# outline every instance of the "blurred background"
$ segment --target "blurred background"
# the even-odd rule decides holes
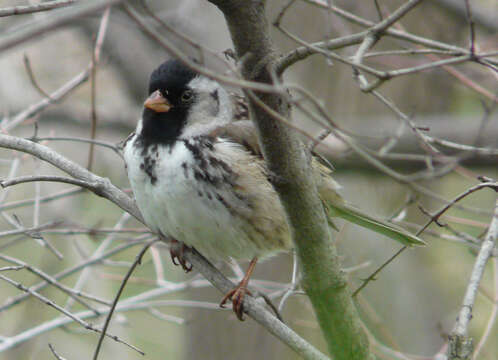
[[[406,354],[409,359],[429,359],[442,348],[459,310],[478,247],[469,245],[462,237],[482,238],[489,223],[497,195],[486,188],[466,198],[440,220],[451,225],[450,231],[433,224],[423,236],[430,246],[405,252],[360,293],[358,304],[364,323],[377,341]],[[205,285],[163,295],[155,300],[180,300],[168,306],[116,313],[109,331],[146,352],[145,358],[122,344],[106,339],[101,359],[293,359],[298,357],[250,318],[241,324],[231,312],[216,308],[222,294]],[[94,45],[102,11],[0,53],[0,129],[13,135],[22,136],[90,138],[91,134],[91,80],[84,81],[60,100],[9,129],[10,122],[31,106],[44,100],[25,67],[26,55],[39,88],[50,94],[74,79],[92,63]],[[122,224],[123,230],[108,241],[109,233],[97,229],[111,229],[122,217],[122,211],[109,202],[83,191],[52,201],[34,201],[24,207],[22,201],[76,189],[65,183],[28,183],[1,190],[0,252],[28,263],[52,275],[85,261],[107,240],[110,248],[123,245],[147,231],[131,218]],[[474,83],[497,95],[496,73],[485,67],[467,63],[447,68],[438,68],[389,80],[378,90],[421,127],[428,128],[428,135],[464,144],[497,149],[498,116],[489,97],[475,90]],[[418,207],[434,212],[445,204],[437,198],[452,199],[477,183],[476,176],[498,177],[496,152],[485,156],[443,148],[443,153],[462,157],[461,168],[416,181],[431,192],[419,193],[387,176],[359,158],[346,145],[329,136],[320,148],[336,167],[334,177],[343,185],[342,196],[361,208],[384,218],[395,216],[414,232],[429,219]],[[150,72],[171,55],[149,37],[118,7],[112,7],[95,79],[96,139],[113,145],[125,139],[135,126],[141,112]],[[408,127],[402,127],[396,115],[370,94],[362,93],[354,79],[351,66],[315,55],[288,68],[284,80],[302,86],[322,102],[335,122],[360,142],[376,151],[391,138],[398,138],[395,153],[425,154],[423,147]],[[221,11],[206,1],[186,0],[182,1],[146,1],[153,13],[176,31],[217,53],[233,47]],[[467,49],[470,32],[461,1],[425,1],[401,20],[404,31]],[[341,222],[341,231],[335,234],[352,289],[395,252],[399,245],[366,230]],[[43,332],[0,354],[0,359],[54,359],[47,344],[52,343],[60,355],[72,360],[90,358],[99,337],[77,323]],[[305,41],[315,42],[355,33],[363,28],[305,1],[296,1],[282,19],[282,26]],[[89,279],[83,290],[112,301],[122,278],[141,247],[133,246],[88,268]],[[0,313],[0,349],[3,339],[16,336],[58,317],[59,313],[33,297]],[[290,297],[282,312],[285,322],[325,353],[326,347],[307,298],[298,294]],[[497,305],[497,269],[496,256],[488,265],[474,309],[471,331],[477,345]],[[471,1],[476,27],[476,48],[481,52],[496,52],[497,37],[496,0]],[[0,151],[0,178],[35,174],[61,174],[49,165],[22,154],[4,150]],[[260,286],[271,292],[285,287],[292,275],[292,253],[258,264],[253,278],[267,281]],[[121,157],[108,148],[96,146],[91,170],[125,190],[129,187]],[[63,9],[0,18],[0,43],[10,35],[69,10]],[[149,253],[124,291],[123,299],[160,287],[156,280],[158,271]],[[435,60],[422,55],[387,55],[365,59],[368,65],[383,70],[411,67]],[[138,1],[128,2],[161,37],[168,38],[193,58],[200,52],[153,20]],[[88,163],[89,144],[48,140],[43,143],[84,166]],[[375,2],[336,0],[334,5],[372,21],[378,20]],[[157,247],[157,254],[161,254],[165,281],[185,282],[193,276],[172,265],[167,248]],[[17,227],[34,227],[60,220],[39,234],[65,257],[61,260],[31,233],[3,234]],[[424,170],[425,162],[385,158],[385,163],[404,175]],[[495,359],[498,352],[498,326],[494,323],[478,359]],[[277,50],[284,54],[300,46],[272,26],[271,31]],[[372,51],[415,48],[414,44],[392,38],[383,38]],[[7,275],[28,287],[40,279],[23,269]],[[0,280],[0,305],[22,292]],[[303,113],[294,112],[294,120],[315,135],[321,131]],[[267,13],[271,23],[288,1],[267,1]],[[41,293],[63,307],[67,296],[51,286]],[[405,2],[386,0],[378,2],[383,13],[388,14]],[[204,55],[208,66],[224,72],[222,61],[209,54]],[[37,3],[37,1],[0,1],[0,8]],[[73,288],[82,272],[76,272],[60,281]],[[336,50],[342,57],[354,56],[357,46]],[[233,276],[227,264],[217,264],[226,274]],[[81,304],[72,306],[74,312],[85,310]],[[87,320],[101,326],[104,318]],[[396,358],[385,355],[377,348],[380,358]],[[0,259],[0,267],[9,265]]]

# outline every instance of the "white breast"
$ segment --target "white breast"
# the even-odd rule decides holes
[[[129,178],[137,204],[147,224],[152,230],[174,238],[196,248],[204,255],[211,258],[225,258],[229,257],[249,259],[255,256],[269,255],[283,249],[266,248],[262,247],[263,241],[255,241],[251,225],[243,214],[250,210],[237,195],[230,191],[229,185],[213,185],[213,182],[202,180],[196,172],[199,167],[199,160],[186,145],[184,141],[177,141],[172,146],[154,145],[149,146],[145,154],[142,154],[142,147],[135,146],[136,137],[127,142],[124,154]],[[231,143],[219,142],[216,147],[231,147]]]

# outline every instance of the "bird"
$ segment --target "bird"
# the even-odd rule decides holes
[[[246,274],[237,286],[225,295],[219,305],[223,307],[230,299],[238,319],[243,320],[243,299],[248,292],[247,285],[258,259],[264,259],[293,248],[290,229],[283,206],[272,184],[272,175],[266,165],[244,98],[227,90],[217,81],[202,75],[174,58],[163,63],[151,73],[147,98],[144,103],[142,115],[135,130],[126,140],[123,150],[126,170],[137,205],[147,226],[162,237],[171,239],[170,253],[173,263],[182,266],[186,272],[192,268],[182,257],[186,247],[192,247],[210,260],[251,260]],[[389,237],[407,246],[424,245],[424,241],[402,228],[367,214],[346,202],[337,192],[340,186],[331,176],[332,172],[317,156],[311,156],[311,166],[318,191],[331,225],[335,228],[332,218],[339,217]]]

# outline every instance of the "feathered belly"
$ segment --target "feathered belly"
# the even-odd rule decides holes
[[[192,246],[209,258],[228,258],[249,259],[255,256],[267,256],[290,247],[286,224],[273,224],[270,214],[255,214],[254,211],[264,211],[265,204],[258,204],[264,199],[257,195],[251,196],[240,182],[240,176],[229,163],[216,155],[216,151],[211,145],[202,150],[202,145],[191,141],[179,141],[171,146],[151,146],[144,155],[142,150],[127,145],[125,153],[128,173],[133,191],[138,205],[148,226],[153,230]],[[282,223],[281,217],[275,216],[276,221]],[[284,226],[286,234],[282,233]]]

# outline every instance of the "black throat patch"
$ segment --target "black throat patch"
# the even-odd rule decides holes
[[[152,72],[149,83],[148,95],[159,90],[171,105],[170,111],[164,112],[156,112],[148,108],[144,108],[142,116],[142,130],[138,137],[138,144],[144,147],[145,152],[150,145],[156,144],[169,145],[174,143],[179,136],[182,130],[186,124],[186,120],[192,101],[188,101],[182,100],[182,97],[189,88],[188,85],[198,74],[176,60],[168,60],[162,64]]]

